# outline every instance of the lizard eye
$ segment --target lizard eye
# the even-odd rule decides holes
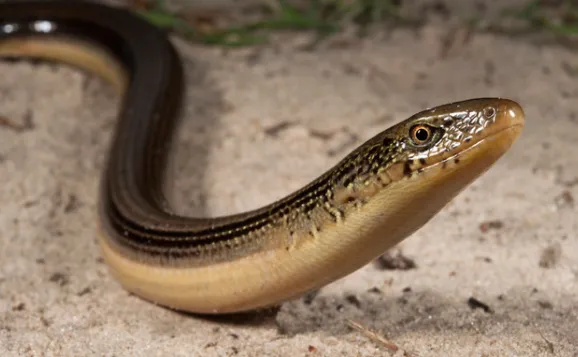
[[[414,145],[421,146],[425,145],[429,143],[433,137],[432,129],[428,126],[422,124],[413,126],[410,130],[410,138]]]

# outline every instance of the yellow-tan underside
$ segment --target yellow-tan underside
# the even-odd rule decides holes
[[[96,74],[108,82],[121,94],[123,94],[127,85],[128,75],[122,66],[109,54],[100,48],[84,41],[72,39],[73,38],[64,40],[60,38],[46,36],[41,39],[34,37],[9,39],[0,41],[0,56],[20,56],[26,58],[38,58],[66,63]]]

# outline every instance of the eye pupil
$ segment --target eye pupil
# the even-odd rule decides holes
[[[427,140],[429,136],[429,131],[423,128],[420,128],[415,131],[415,138],[420,141],[422,141],[422,142]]]

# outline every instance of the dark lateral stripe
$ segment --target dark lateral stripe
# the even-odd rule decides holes
[[[138,245],[166,248],[191,249],[213,244],[222,244],[237,237],[244,236],[260,229],[267,225],[272,224],[274,220],[281,217],[280,212],[286,210],[288,206],[290,212],[294,207],[301,206],[301,202],[305,200],[305,215],[319,204],[323,203],[319,200],[324,200],[326,196],[318,194],[309,199],[309,195],[320,192],[319,187],[323,187],[323,182],[319,182],[289,200],[286,204],[278,205],[273,211],[267,210],[259,212],[244,219],[215,227],[194,231],[171,230],[170,227],[161,229],[154,227],[146,227],[136,222],[126,219],[111,201],[107,199],[105,212],[108,216],[113,229],[118,233],[116,238],[120,241],[130,241]]]

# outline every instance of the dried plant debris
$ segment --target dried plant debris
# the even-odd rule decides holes
[[[473,310],[477,309],[481,309],[485,312],[488,313],[492,313],[493,311],[488,305],[477,299],[473,297],[470,297],[467,302],[469,307]]]
[[[69,279],[67,275],[63,273],[59,272],[55,272],[49,277],[49,281],[52,282],[59,284],[60,286],[64,286],[68,284],[69,283]]]
[[[360,301],[356,296],[352,294],[349,294],[345,296],[345,300],[350,304],[356,307],[356,308],[360,308],[361,307],[361,303]]]
[[[377,258],[375,262],[379,269],[384,270],[408,270],[417,268],[417,265],[414,260],[408,257],[404,256],[401,250],[398,250],[395,255],[389,251],[383,254]]]
[[[13,311],[24,311],[26,309],[26,305],[24,303],[20,303],[18,304],[13,307],[12,308]]]
[[[379,294],[383,294],[383,291],[377,287],[373,287],[367,290],[368,293]]]
[[[266,135],[272,137],[279,137],[281,133],[282,132],[290,128],[293,124],[287,121],[283,121],[283,122],[278,123],[264,129],[265,136]]]
[[[307,294],[303,296],[302,300],[305,305],[310,305],[318,294],[319,292],[319,290],[314,290],[307,293]]]
[[[0,115],[0,127],[4,127],[13,130],[14,132],[21,133],[28,131],[33,130],[35,127],[33,119],[33,115],[31,111],[27,111],[24,115],[20,124],[11,119],[7,117]]]
[[[540,256],[539,265],[542,268],[548,269],[556,266],[561,257],[562,253],[562,249],[559,243],[556,242],[547,247],[543,249]]]
[[[499,220],[490,220],[482,222],[479,226],[479,228],[482,233],[485,233],[491,230],[497,230],[501,229],[505,226],[504,225],[503,221]]]
[[[544,300],[538,300],[537,302],[539,307],[540,306],[543,310],[544,309],[550,310],[554,308],[553,304],[551,302]]]
[[[364,326],[360,323],[349,319],[347,319],[347,324],[352,328],[360,332],[368,338],[373,342],[380,346],[381,346],[394,353],[397,353],[398,351],[402,352],[402,356],[407,357],[411,357],[411,355],[392,342],[388,340],[383,336],[372,330]]]

